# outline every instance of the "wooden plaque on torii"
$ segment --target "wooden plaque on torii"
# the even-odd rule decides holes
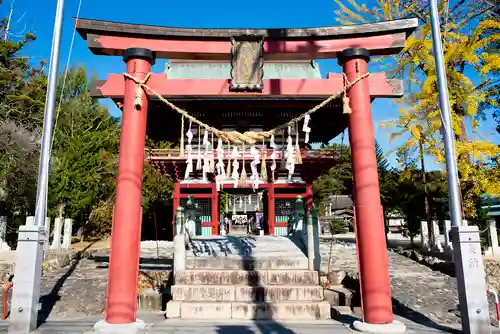
[[[231,57],[231,77],[229,90],[234,91],[242,91],[261,92],[263,89],[263,67],[264,63],[263,40],[261,36],[240,36],[232,38]]]

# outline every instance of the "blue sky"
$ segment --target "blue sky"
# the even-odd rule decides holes
[[[284,0],[242,2],[225,0],[210,2],[197,0],[183,1],[161,1],[157,0],[141,1],[105,0],[82,0],[80,17],[105,20],[168,26],[209,28],[222,27],[251,28],[308,27],[336,25],[334,12],[335,8],[333,0],[317,0],[312,3]],[[56,1],[15,0],[12,33],[19,33],[25,30],[30,30],[36,34],[37,40],[26,47],[26,54],[36,59],[49,59],[53,29]],[[123,73],[125,66],[120,57],[93,56],[87,48],[86,43],[77,33],[74,41],[70,64],[84,64],[87,69],[101,78],[105,78],[107,73]],[[63,36],[61,49],[60,70],[64,70],[68,57],[73,31],[73,18],[77,13],[79,0],[66,0]],[[372,104],[373,117],[375,122],[397,117],[398,113],[391,100],[379,99]],[[389,143],[388,130],[375,127],[375,135],[385,151],[393,150],[399,142]],[[333,72],[342,72],[335,59],[319,62],[322,73]],[[493,134],[494,125],[492,121],[481,128],[486,137],[498,142],[499,138]],[[7,18],[11,1],[4,1],[0,8],[0,15]],[[159,59],[152,71],[161,73],[165,62]],[[112,114],[118,115],[119,111],[108,101],[102,102],[109,107]],[[440,168],[429,157],[427,163],[430,168]],[[390,156],[390,161],[394,163],[394,156]],[[373,71],[377,69],[371,65]],[[369,4],[373,1],[365,1]]]

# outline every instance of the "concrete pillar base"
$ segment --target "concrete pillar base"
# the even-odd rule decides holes
[[[99,321],[95,324],[93,328],[95,333],[102,334],[141,334],[146,332],[146,325],[144,321],[137,319],[135,323],[121,324],[112,324],[108,323],[104,320]]]
[[[401,334],[406,333],[406,328],[405,324],[399,321],[395,320],[391,323],[387,324],[371,324],[360,321],[355,321],[352,325],[353,329],[359,332],[375,334]]]

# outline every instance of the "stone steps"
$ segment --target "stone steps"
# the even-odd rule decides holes
[[[174,301],[216,302],[220,301],[231,302],[229,301],[246,302],[274,302],[305,301],[315,302],[324,300],[323,288],[318,285],[285,285],[263,286],[233,285],[176,285],[172,287],[172,296]]]
[[[226,257],[186,257],[186,269],[200,269],[202,268],[206,270],[246,270],[308,270],[308,261],[306,257],[300,257],[292,258],[285,256],[277,258],[248,258]]]
[[[194,302],[170,301],[167,305],[166,318],[172,318],[195,319],[256,319],[303,320],[319,320],[330,319],[331,308],[329,303],[325,301],[313,302],[281,302],[273,303],[229,302]]]
[[[318,272],[305,270],[263,270],[251,271],[235,269],[235,270],[202,270],[194,269],[176,272],[174,277],[176,284],[185,285],[191,284],[198,285],[202,284],[209,285],[249,285],[253,286],[258,285],[288,285],[292,284],[309,285],[319,284],[319,277]]]
[[[288,238],[271,236],[259,237],[221,237],[198,238],[191,243],[191,247],[186,256],[185,270],[174,272],[174,281],[175,285],[171,287],[172,299],[167,305],[166,317],[189,319],[250,319],[307,320],[330,319],[330,304],[324,300],[324,289],[319,284],[318,272],[308,270],[308,259],[296,245]]]

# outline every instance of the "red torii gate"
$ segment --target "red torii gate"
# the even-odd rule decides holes
[[[278,96],[328,97],[345,85],[345,77],[350,83],[368,72],[367,65],[371,56],[392,55],[401,51],[408,36],[417,26],[416,18],[350,26],[303,29],[194,29],[162,27],[79,19],[75,25],[81,36],[88,41],[88,47],[96,55],[123,56],[127,73],[140,80],[147,77],[156,58],[230,61],[234,38],[238,36],[258,36],[262,41],[263,60],[292,60],[338,58],[344,74],[331,74],[325,79],[275,79],[263,80],[263,90],[258,92],[235,92],[230,90],[230,81],[223,79],[169,79],[163,74],[154,74],[148,77],[147,85],[153,90],[166,97],[195,96],[267,97]],[[388,79],[384,73],[375,73],[354,85],[348,92],[352,112],[348,119],[349,136],[353,165],[357,244],[363,314],[363,322],[378,325],[393,323],[393,318],[383,217],[379,189],[370,103],[373,97],[397,97],[403,94],[402,80]],[[107,324],[131,324],[136,322],[137,292],[137,279],[140,251],[142,177],[149,92],[143,93],[139,111],[137,101],[138,84],[122,75],[110,74],[108,80],[97,82],[92,91],[93,96],[111,98],[123,104],[122,127],[115,213],[112,231],[112,244],[105,320]]]

